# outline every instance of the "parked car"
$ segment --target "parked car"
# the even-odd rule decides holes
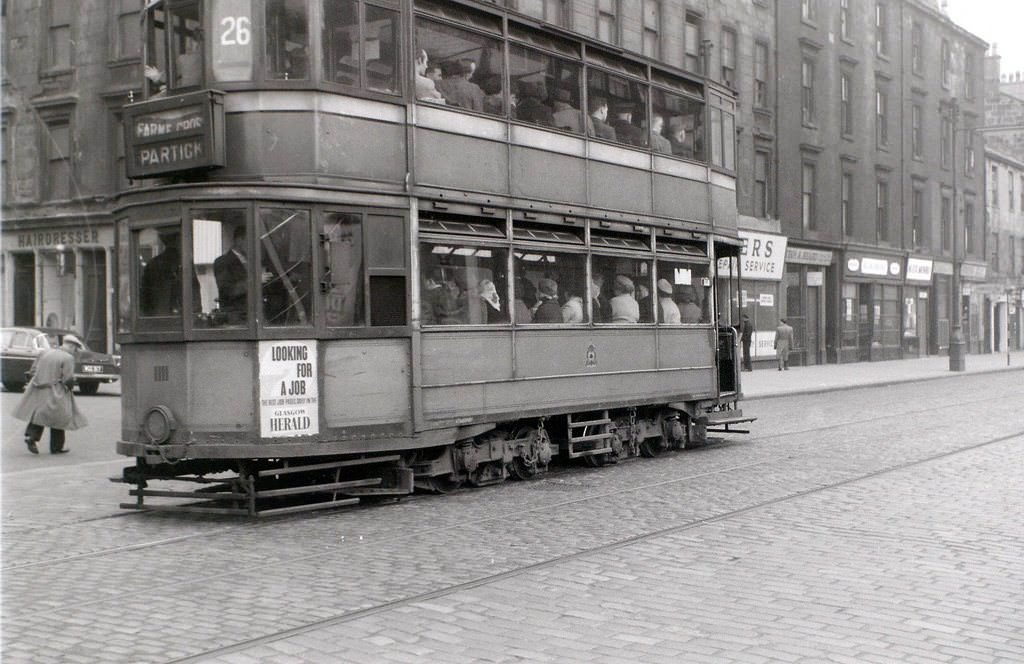
[[[80,394],[91,395],[98,391],[100,384],[116,381],[120,376],[120,356],[90,350],[77,334],[72,331],[41,327],[10,327],[0,329],[0,365],[2,369],[2,384],[7,391],[21,392],[29,380],[26,375],[36,358],[47,348],[58,347],[66,337],[75,347],[75,376]]]

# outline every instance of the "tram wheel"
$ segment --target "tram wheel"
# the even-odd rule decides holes
[[[463,482],[461,478],[453,478],[448,475],[431,476],[426,483],[430,491],[436,494],[443,495],[449,494],[461,488]]]
[[[603,467],[609,463],[609,453],[601,453],[603,454],[589,455],[583,457],[585,464],[591,467]]]
[[[664,450],[664,439],[661,437],[654,437],[643,440],[640,444],[639,448],[641,456],[648,458],[653,458],[659,456]]]

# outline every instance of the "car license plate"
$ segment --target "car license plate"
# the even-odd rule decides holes
[[[103,373],[103,367],[96,365],[83,365],[84,372],[89,373]]]

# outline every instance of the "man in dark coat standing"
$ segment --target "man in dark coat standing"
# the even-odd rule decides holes
[[[753,326],[748,314],[743,314],[742,316],[739,333],[742,345],[742,362],[744,371],[752,371],[752,362],[750,353],[753,330]]]
[[[246,232],[244,226],[239,226],[234,230],[232,248],[213,262],[215,280],[217,284],[219,307],[227,316],[229,324],[246,322],[248,285],[248,261],[246,255]]]
[[[788,366],[789,354],[793,344],[793,328],[782,318],[776,330],[776,335],[774,345],[777,354],[778,368],[779,371],[788,370]]]
[[[74,381],[74,344],[65,338],[60,347],[47,349],[37,358],[30,370],[32,378],[13,415],[16,419],[28,422],[23,440],[31,454],[38,454],[37,444],[46,426],[50,427],[50,454],[65,454],[65,430],[74,430],[85,426],[88,422],[77,408],[71,392]]]

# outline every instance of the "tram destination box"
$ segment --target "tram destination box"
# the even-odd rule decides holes
[[[123,111],[125,136],[127,177],[133,179],[159,177],[186,171],[221,167],[225,164],[224,117],[223,93],[212,89],[171,97],[154,99],[124,106]]]

